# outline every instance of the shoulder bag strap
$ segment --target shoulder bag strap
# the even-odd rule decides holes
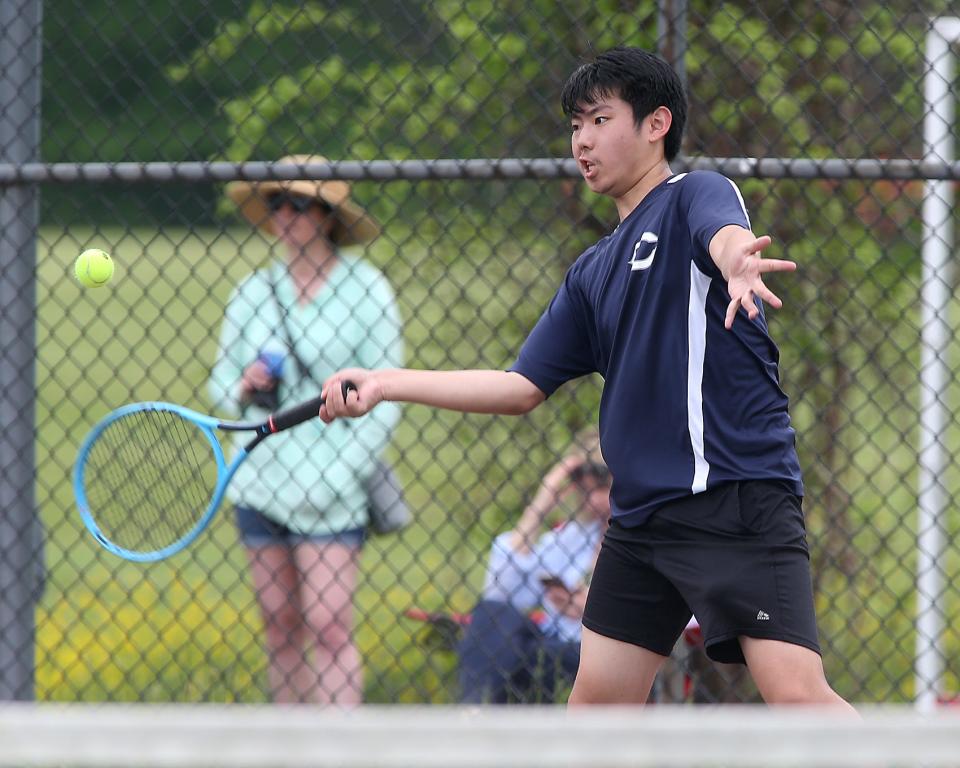
[[[290,355],[294,360],[300,374],[301,378],[315,383],[310,371],[297,353],[292,335],[287,324],[287,312],[279,300],[275,283],[273,277],[273,266],[268,271],[268,281],[271,292],[278,314]]]

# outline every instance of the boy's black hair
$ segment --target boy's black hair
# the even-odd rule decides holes
[[[582,65],[570,75],[561,92],[561,104],[565,115],[569,117],[577,113],[582,105],[595,103],[604,96],[615,96],[630,104],[637,126],[658,107],[663,106],[670,110],[673,120],[664,142],[664,154],[667,161],[673,160],[679,152],[687,115],[687,101],[682,82],[672,67],[658,56],[639,48],[620,46],[601,53],[592,61]]]

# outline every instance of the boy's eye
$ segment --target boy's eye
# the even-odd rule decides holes
[[[605,116],[597,116],[595,119],[595,124],[599,125],[608,120],[609,118]]]

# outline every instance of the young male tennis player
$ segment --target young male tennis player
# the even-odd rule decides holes
[[[584,615],[581,661],[570,704],[646,702],[655,677],[694,612],[701,624],[708,654],[719,662],[745,662],[766,702],[829,705],[853,711],[827,684],[819,651],[801,499],[802,481],[786,397],[778,383],[778,350],[768,334],[761,301],[780,308],[782,302],[763,284],[764,273],[795,270],[794,262],[760,258],[772,239],[754,235],[740,192],[732,181],[714,172],[672,173],[669,164],[679,151],[687,110],[684,88],[675,72],[659,57],[636,48],[615,48],[575,70],[562,90],[562,109],[571,118],[573,155],[589,188],[616,201],[620,225],[577,259],[508,371],[340,371],[325,383],[323,421],[364,414],[383,400],[409,402],[468,412],[523,414],[539,405],[564,382],[597,371],[605,378],[600,417],[602,451],[612,473],[611,522],[599,556]],[[343,400],[340,381],[350,378],[359,388]]]

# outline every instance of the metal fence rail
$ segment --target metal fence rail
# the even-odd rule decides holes
[[[42,163],[0,164],[0,185],[16,185],[34,183],[98,183],[227,182],[235,180],[307,179],[363,181],[478,180],[579,178],[576,162],[569,159],[548,158],[393,160],[288,163],[273,161],[219,162],[215,161],[83,163]],[[814,158],[680,157],[674,164],[675,171],[712,170],[733,178],[867,180],[951,180],[960,178],[960,163],[931,160],[861,158]]]

